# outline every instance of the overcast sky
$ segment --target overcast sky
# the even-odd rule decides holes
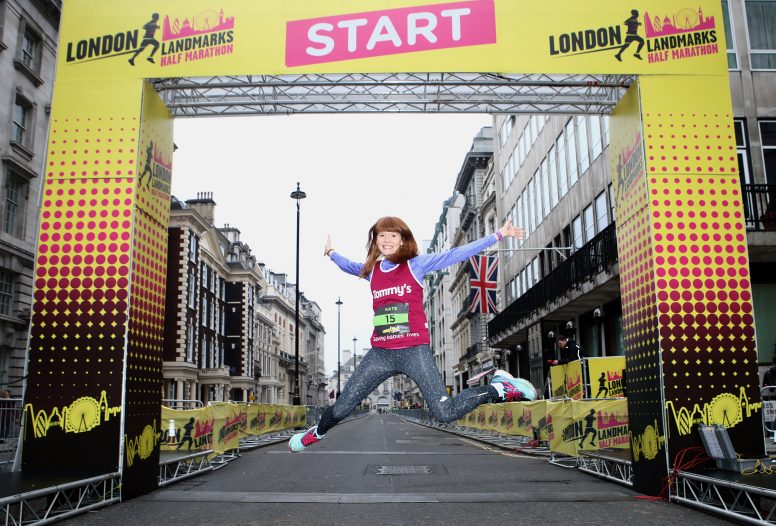
[[[484,126],[492,126],[490,115],[419,115],[385,114],[381,115],[316,115],[175,119],[175,143],[179,147],[174,157],[172,193],[181,200],[194,198],[198,192],[212,192],[216,203],[215,224],[220,227],[227,223],[241,230],[241,239],[249,244],[258,261],[295,282],[296,206],[290,195],[299,180],[307,198],[301,201],[300,282],[302,293],[320,306],[326,332],[325,353],[327,375],[337,367],[337,298],[341,296],[341,349],[352,351],[354,335],[359,355],[368,346],[371,333],[371,298],[367,282],[341,272],[323,253],[326,236],[331,233],[335,249],[353,261],[364,262],[368,229],[380,216],[393,215],[405,219],[420,244],[432,236],[444,202],[452,194],[456,176],[477,132]]]

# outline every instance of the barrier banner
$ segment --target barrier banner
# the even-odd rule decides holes
[[[177,410],[162,406],[162,422],[163,422],[161,447],[162,451],[181,451],[186,452],[213,449],[214,414],[210,407],[185,410]]]
[[[578,441],[575,434],[574,410],[575,403],[570,401],[547,402],[548,427],[551,416],[551,430],[548,430],[548,436],[551,452],[573,456],[577,456],[577,445]]]
[[[598,440],[597,438],[598,449],[630,449],[629,422],[628,417],[627,400],[623,399],[616,400],[599,401],[595,403],[598,418],[597,424]]]
[[[485,408],[486,420],[486,424],[485,429],[489,431],[499,432],[499,425],[501,409],[501,406],[494,404],[485,404],[483,407]]]
[[[566,398],[566,364],[562,365],[557,365],[550,367],[550,376],[551,394],[552,398]]]
[[[257,435],[261,433],[260,428],[260,417],[259,404],[246,404],[246,429],[245,431],[246,435]]]
[[[581,360],[575,360],[564,365],[565,369],[565,383],[566,397],[576,400],[581,399],[586,395],[583,382],[582,364]]]
[[[306,411],[303,406],[284,406],[264,404],[251,404],[217,403],[206,407],[187,410],[176,410],[162,406],[162,419],[163,425],[161,441],[162,450],[171,451],[177,450],[188,451],[212,449],[217,455],[238,447],[240,438],[251,435],[256,435],[293,428],[305,427]]]
[[[510,434],[515,435],[524,436],[530,438],[534,438],[534,423],[533,410],[529,402],[516,402],[508,405],[514,406],[514,412],[517,417],[516,422],[516,426]]]
[[[259,433],[264,433],[280,431],[286,429],[298,427],[304,427],[306,423],[306,414],[304,406],[277,405],[259,404],[257,428]]]
[[[510,435],[515,433],[516,418],[519,414],[520,409],[518,403],[506,403],[508,404],[495,405],[492,407],[496,408],[496,412],[498,416],[498,421],[497,430],[499,434]]]
[[[548,441],[548,421],[547,414],[548,400],[538,400],[531,402],[522,402],[521,404],[528,408],[531,413],[532,425],[535,437],[542,441]]]
[[[624,374],[625,368],[625,356],[590,358],[586,359],[586,364],[591,398],[606,398],[625,397],[625,392]]]
[[[238,448],[240,435],[239,436],[241,413],[238,404],[220,403],[215,403],[207,408],[213,413],[214,420],[213,437],[214,435],[213,446],[214,452],[218,454],[222,454],[227,451]]]

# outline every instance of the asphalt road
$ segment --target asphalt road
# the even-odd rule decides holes
[[[501,451],[445,432],[413,424],[389,415],[373,415],[345,423],[331,430],[322,442],[299,454],[290,454],[285,443],[246,452],[222,469],[179,482],[139,498],[74,517],[58,524],[70,526],[110,526],[283,525],[446,525],[510,524],[533,525],[696,525],[710,526],[732,524],[724,519],[675,504],[646,500],[627,488],[577,471],[557,467],[542,459]]]

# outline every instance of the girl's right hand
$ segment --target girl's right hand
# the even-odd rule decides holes
[[[332,240],[331,235],[328,235],[327,238],[324,251],[324,256],[329,256],[329,251],[332,250]]]

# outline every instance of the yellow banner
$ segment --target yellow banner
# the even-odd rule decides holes
[[[304,406],[295,406],[256,404],[217,403],[206,407],[189,410],[175,410],[162,406],[163,431],[162,449],[168,451],[192,451],[212,449],[217,455],[238,447],[239,439],[248,435],[257,435],[291,429],[304,427],[306,422],[306,411]]]
[[[699,0],[690,5],[667,0],[642,0],[637,6],[604,0],[557,0],[551,4],[521,0],[315,0],[235,0],[225,4],[206,0],[107,2],[103,0],[69,0],[63,4],[57,78],[143,78],[271,74],[402,72],[450,71],[455,72],[646,74],[727,74],[727,64],[722,11],[720,1]]]
[[[573,440],[574,416],[574,402],[566,400],[557,402],[547,402],[547,408],[548,438],[551,452],[573,456],[577,456],[577,442]]]
[[[214,414],[209,407],[187,410],[175,410],[162,406],[163,438],[161,447],[163,451],[172,451],[177,450],[186,452],[213,449]]]
[[[597,447],[599,450],[606,449],[630,449],[629,428],[629,424],[627,404],[627,400],[621,399],[619,400],[609,400],[596,402],[593,407],[596,409],[597,413],[596,429],[597,433]]]
[[[547,411],[548,417],[552,424],[552,431],[550,441],[550,449],[554,452],[577,457],[580,451],[598,451],[604,449],[626,449],[630,448],[627,399],[616,400],[549,402]]]
[[[566,398],[566,367],[564,363],[563,365],[555,365],[550,368],[550,374],[551,394],[553,398]]]
[[[571,399],[578,400],[582,399],[585,395],[585,387],[583,381],[582,364],[581,360],[576,360],[563,365],[566,369],[565,383],[566,389],[566,396]]]
[[[588,373],[591,394],[591,398],[612,398],[625,396],[624,374],[625,368],[625,356],[614,356],[616,357],[594,358],[590,358],[586,359],[586,365]]]
[[[214,417],[214,427],[213,431],[214,437],[213,448],[216,453],[221,454],[230,450],[237,449],[239,445],[241,422],[241,412],[238,404],[218,403],[208,407]]]
[[[533,402],[522,402],[523,405],[527,407],[531,414],[532,426],[536,437],[541,441],[549,441],[548,435],[547,412],[548,402],[545,400],[538,400]]]

